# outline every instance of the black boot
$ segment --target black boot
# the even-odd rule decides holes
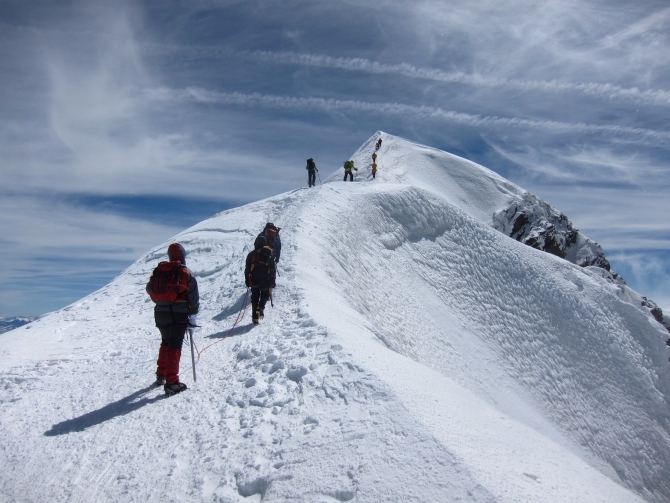
[[[258,324],[259,320],[258,311],[258,305],[256,304],[257,305],[252,304],[252,320],[253,324]]]
[[[187,386],[183,383],[177,381],[177,382],[170,383],[166,383],[164,386],[164,390],[167,395],[174,395],[179,393],[187,389]]]

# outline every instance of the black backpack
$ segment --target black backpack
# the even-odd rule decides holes
[[[310,157],[307,161],[307,169],[311,170],[315,170],[316,169],[316,165],[313,159],[311,158]]]
[[[273,255],[273,248],[267,245],[255,252],[252,258],[250,270],[251,286],[259,286],[262,288],[266,288],[274,285],[275,267],[275,263]]]

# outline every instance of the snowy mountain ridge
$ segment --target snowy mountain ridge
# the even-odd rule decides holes
[[[567,216],[533,194],[512,183],[485,167],[451,154],[378,131],[365,143],[357,151],[353,156],[357,166],[362,166],[361,175],[368,181],[372,180],[370,155],[374,148],[375,139],[381,137],[391,141],[385,155],[380,160],[382,168],[377,176],[379,180],[396,183],[405,183],[434,192],[472,216],[510,237],[536,249],[550,253],[582,267],[594,266],[606,270],[607,274],[597,271],[593,273],[605,278],[619,287],[621,297],[652,317],[670,331],[670,319],[657,304],[627,287],[624,279],[611,269],[602,247],[574,228]],[[343,169],[328,177],[328,181],[341,180]]]
[[[356,183],[343,182],[341,169],[315,189],[300,189],[215,215],[174,237],[188,249],[187,263],[198,279],[201,295],[198,382],[192,381],[187,350],[182,356],[182,379],[190,389],[171,399],[150,386],[159,339],[144,285],[171,240],[157,246],[98,292],[0,338],[0,379],[5,393],[1,401],[0,494],[9,501],[208,501],[323,502],[346,501],[600,502],[667,501],[670,496],[670,427],[668,403],[670,380],[662,326],[633,304],[633,291],[605,277],[606,269],[578,266],[515,241],[492,228],[492,215],[525,192],[492,172],[460,158],[382,133],[376,180],[368,180],[368,165],[376,134],[353,155],[359,170]],[[282,260],[273,302],[260,326],[254,327],[247,316],[233,327],[244,301],[243,262],[255,236],[268,220],[282,227]]]

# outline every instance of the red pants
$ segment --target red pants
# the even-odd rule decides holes
[[[157,362],[157,374],[164,375],[167,383],[179,382],[179,368],[181,352],[181,349],[171,348],[162,343],[159,350],[159,354]]]

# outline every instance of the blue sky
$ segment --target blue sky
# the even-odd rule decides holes
[[[223,0],[94,2],[4,1],[0,6],[0,247],[2,251],[0,315],[37,315],[61,307],[104,285],[145,251],[183,229],[219,211],[305,185],[304,159],[313,155],[323,174],[332,171],[375,131],[382,130],[460,155],[492,169],[562,210],[583,233],[601,244],[614,267],[634,289],[670,309],[670,203],[667,196],[670,182],[670,8],[665,1],[421,1],[283,1]]]

